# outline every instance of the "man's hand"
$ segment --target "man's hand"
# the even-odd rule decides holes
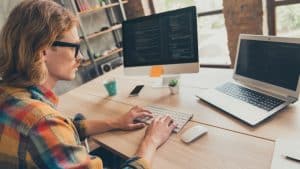
[[[163,117],[158,117],[154,119],[146,131],[145,134],[144,140],[148,140],[147,141],[152,143],[157,148],[165,142],[169,137],[171,133],[176,126],[170,116],[165,116]]]
[[[142,157],[148,161],[150,164],[157,148],[161,146],[162,144],[166,142],[172,132],[172,131],[176,126],[176,124],[174,124],[172,119],[168,116],[163,116],[165,117],[158,117],[154,119],[146,131],[145,134],[144,138],[141,143],[136,153],[137,156]]]
[[[147,110],[142,109],[141,107],[135,106],[126,113],[127,114],[122,115],[115,120],[116,128],[123,130],[132,130],[142,128],[146,125],[145,124],[140,122],[137,123],[135,120],[136,118],[141,117],[152,117],[152,113]]]

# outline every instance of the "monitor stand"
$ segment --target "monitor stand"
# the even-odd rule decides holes
[[[163,88],[168,87],[169,82],[172,80],[179,80],[180,76],[178,75],[163,75],[163,76],[155,78],[152,79],[154,79],[154,83],[152,85],[153,88]]]

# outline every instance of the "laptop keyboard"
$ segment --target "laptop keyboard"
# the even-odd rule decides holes
[[[243,101],[258,107],[267,111],[269,111],[276,107],[284,102],[284,101],[278,99],[249,89],[235,84],[234,83],[230,83],[228,82],[223,85],[216,88],[219,91],[225,94]]]
[[[192,118],[193,114],[191,113],[183,112],[179,112],[158,107],[154,106],[148,106],[143,109],[150,110],[148,111],[152,112],[154,117],[159,117],[163,116],[168,115],[172,118],[175,124],[177,124],[177,127],[172,131],[176,132],[179,132],[188,121]],[[148,124],[149,124],[152,122],[153,118],[146,117],[144,118],[138,118],[135,120],[139,121],[144,122]]]

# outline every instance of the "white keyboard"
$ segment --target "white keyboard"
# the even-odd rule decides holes
[[[144,107],[144,109],[148,110],[153,113],[154,118],[155,117],[159,117],[163,116],[168,115],[172,118],[174,123],[178,125],[177,126],[173,131],[177,133],[178,132],[182,129],[185,124],[191,119],[193,115],[192,113],[182,112],[178,112],[171,110],[166,109],[164,108],[153,106],[146,106],[148,107]],[[140,121],[149,124],[151,123],[153,118],[146,117],[144,118],[138,118],[135,120]]]

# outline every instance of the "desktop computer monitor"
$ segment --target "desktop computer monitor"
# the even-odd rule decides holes
[[[162,68],[164,74],[195,73],[199,71],[197,29],[197,24],[196,7],[188,7],[176,10],[129,20],[123,22],[122,31],[124,55],[123,57],[124,61],[124,75],[150,75],[152,70],[153,66],[158,66]]]

